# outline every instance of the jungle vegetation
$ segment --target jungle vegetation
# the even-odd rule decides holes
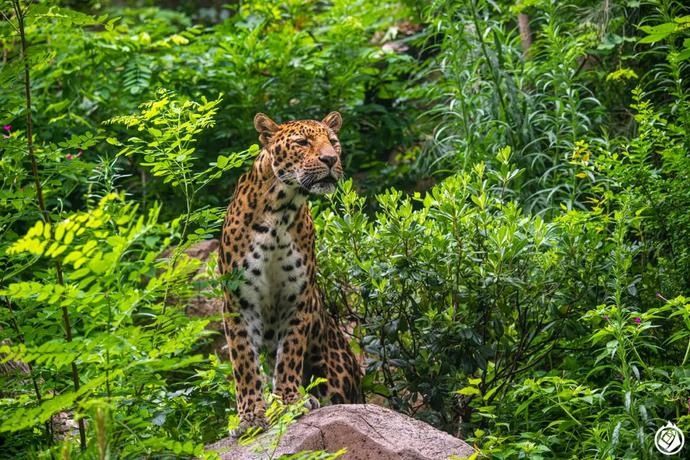
[[[217,319],[186,315],[188,300],[202,292],[219,296],[222,282],[212,264],[205,270],[183,251],[200,241],[218,237],[225,208],[236,181],[259,151],[251,118],[260,110],[278,121],[321,117],[334,109],[343,113],[342,141],[347,178],[334,195],[311,201],[317,227],[319,278],[332,312],[354,327],[351,343],[367,365],[363,384],[368,399],[423,420],[476,446],[478,459],[656,458],[653,433],[669,419],[690,435],[690,8],[685,1],[603,0],[330,0],[232,1],[0,0],[0,458],[217,458],[203,446],[226,436],[234,418],[234,392],[229,363],[207,349],[217,334],[206,327]],[[66,418],[75,426],[58,429]]]

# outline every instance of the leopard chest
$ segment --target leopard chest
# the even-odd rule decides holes
[[[252,340],[257,347],[265,346],[269,351],[275,350],[277,344],[284,335],[290,321],[294,316],[298,307],[298,298],[307,281],[306,258],[286,227],[278,225],[273,227],[258,225],[253,228],[247,252],[242,263],[244,270],[244,281],[239,290],[241,313],[248,325]]]

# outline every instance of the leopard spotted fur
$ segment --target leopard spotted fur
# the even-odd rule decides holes
[[[263,350],[273,374],[273,391],[289,404],[299,399],[298,386],[307,384],[312,377],[324,377],[328,382],[317,388],[318,394],[336,404],[361,402],[360,369],[343,333],[324,307],[322,294],[316,283],[315,234],[307,198],[309,194],[332,193],[343,173],[340,158],[340,145],[337,135],[342,123],[340,113],[332,112],[321,121],[310,120],[292,121],[278,125],[264,114],[257,114],[254,120],[262,148],[250,171],[240,178],[228,209],[222,232],[219,260],[222,274],[238,270],[244,274],[238,290],[224,289],[226,334],[232,361],[240,423],[239,434],[252,426],[265,426],[265,404],[262,397],[263,380],[260,373],[259,354]],[[310,406],[315,408],[319,403],[313,397]]]

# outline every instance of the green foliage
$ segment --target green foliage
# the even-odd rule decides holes
[[[435,26],[445,32],[445,38],[440,45],[439,62],[431,61],[445,76],[439,85],[435,83],[429,87],[429,95],[438,99],[439,103],[432,111],[442,119],[432,150],[433,167],[439,162],[443,165],[461,164],[465,170],[493,156],[493,152],[508,144],[515,154],[514,162],[525,172],[516,189],[521,191],[521,200],[527,209],[538,211],[562,203],[569,209],[582,207],[583,181],[578,181],[572,168],[566,160],[576,147],[576,142],[595,126],[606,121],[601,100],[588,87],[596,72],[585,67],[588,54],[601,40],[596,31],[596,25],[572,13],[573,6],[562,2],[532,2],[521,7],[526,11],[536,10],[532,25],[539,28],[528,51],[522,50],[512,14],[513,8],[504,2],[473,1],[469,2],[439,1],[434,4],[432,11]],[[605,143],[606,139],[590,136],[589,143]]]
[[[382,379],[381,386],[372,372],[366,382],[370,389],[388,396],[395,406],[409,410],[419,403],[426,407],[418,415],[426,414],[430,421],[447,426],[453,424],[453,407],[459,404],[455,391],[466,376],[478,375],[480,393],[492,387],[491,399],[500,398],[507,383],[521,372],[538,364],[548,355],[554,338],[564,333],[573,315],[561,295],[554,295],[555,286],[565,282],[569,266],[564,253],[558,251],[557,227],[525,214],[509,195],[510,182],[519,172],[510,166],[507,149],[498,153],[504,166],[498,170],[488,170],[480,163],[470,172],[450,177],[423,196],[404,198],[395,190],[377,197],[381,210],[373,221],[361,212],[362,202],[346,183],[345,193],[340,199],[342,218],[332,212],[321,212],[322,243],[329,248],[328,255],[320,260],[322,268],[330,272],[324,279],[335,279],[336,273],[347,273],[341,285],[332,286],[333,295],[349,296],[356,310],[363,312],[365,328],[362,341]],[[460,392],[461,397],[474,394]]]
[[[157,100],[141,104],[139,114],[114,117],[106,123],[123,125],[129,128],[135,128],[140,134],[136,137],[131,137],[117,155],[128,157],[141,157],[140,166],[149,168],[153,178],[160,177],[163,184],[169,184],[184,197],[186,213],[181,238],[185,238],[188,225],[191,220],[199,220],[199,224],[203,225],[206,214],[191,215],[200,191],[213,181],[219,179],[222,174],[239,167],[249,158],[255,156],[259,148],[255,145],[240,153],[222,154],[204,170],[195,171],[195,159],[197,135],[204,130],[214,126],[214,120],[220,100],[208,101],[202,97],[201,103],[175,100],[175,93],[160,89]],[[120,146],[120,141],[111,137],[105,140],[110,144]],[[144,202],[149,191],[143,189],[142,193]],[[198,228],[197,235],[202,236],[206,233]]]
[[[687,170],[687,88],[683,66],[674,51],[654,64],[666,94],[638,89],[629,92],[634,135],[615,137],[593,130],[594,120],[619,124],[619,120],[601,118],[603,104],[616,108],[605,93],[592,94],[581,83],[608,75],[605,68],[584,68],[581,60],[603,48],[593,23],[573,24],[583,13],[543,2],[523,7],[532,15],[534,42],[523,59],[502,4],[437,2],[431,12],[446,33],[436,65],[447,79],[425,83],[451,100],[429,112],[443,116],[433,148],[435,162],[418,166],[436,169],[444,179],[426,194],[407,196],[393,190],[377,196],[377,215],[367,214],[363,199],[347,183],[332,210],[320,213],[323,280],[333,301],[346,304],[361,320],[360,340],[371,358],[365,383],[370,391],[386,397],[390,404],[468,438],[492,458],[654,458],[653,434],[668,418],[686,426],[687,325],[675,319],[683,314],[687,281]],[[639,72],[624,69],[606,80],[624,82]],[[625,37],[615,47],[624,54],[632,40]],[[653,100],[672,99],[671,105],[654,104]],[[448,14],[435,16],[438,7]]]
[[[392,148],[407,140],[405,129],[414,116],[398,96],[405,86],[405,76],[415,65],[409,55],[383,51],[380,43],[369,41],[374,32],[384,32],[388,40],[396,38],[395,22],[411,14],[403,4],[348,0],[333,2],[327,9],[319,2],[290,1],[275,5],[260,2],[242,2],[226,19],[208,28],[184,14],[158,8],[121,8],[104,2],[94,7],[97,18],[59,6],[31,7],[26,23],[33,67],[33,98],[35,122],[45,142],[62,143],[66,133],[96,133],[103,121],[135,111],[142,101],[154,99],[161,86],[180,95],[184,100],[213,101],[222,93],[223,98],[216,106],[218,123],[196,144],[197,158],[208,164],[225,152],[242,151],[256,142],[256,134],[237,121],[250,120],[258,110],[268,113],[279,121],[308,117],[320,118],[332,110],[340,110],[349,122],[341,137],[348,154],[345,160],[354,170],[367,169],[375,176]],[[7,124],[21,115],[21,74],[18,61],[11,61],[12,66],[3,66],[1,78],[8,90],[0,93],[0,121]],[[0,24],[3,41],[10,56],[19,53],[10,20]],[[214,193],[203,195],[203,204],[224,205],[228,187],[215,186]],[[170,190],[153,179],[148,181],[154,190],[133,188],[137,194],[165,195]],[[178,195],[169,200],[165,215],[170,218],[182,209]],[[78,146],[92,157],[111,151],[103,142],[88,149]],[[137,162],[124,165],[127,173],[139,177],[144,173]]]
[[[207,333],[203,330],[209,320],[189,320],[179,308],[167,308],[168,298],[185,299],[191,294],[187,281],[199,263],[179,256],[175,265],[160,259],[160,248],[170,243],[171,226],[158,223],[159,206],[154,206],[144,215],[121,195],[112,194],[104,197],[96,208],[84,212],[72,213],[53,226],[39,221],[6,251],[11,255],[30,254],[44,259],[60,260],[65,272],[64,284],[54,280],[52,273],[47,272],[37,281],[20,281],[9,284],[2,292],[7,302],[15,305],[12,320],[18,325],[25,342],[1,347],[4,358],[23,362],[58,375],[68,371],[70,362],[78,361],[81,371],[81,388],[77,391],[60,390],[60,380],[43,385],[44,401],[36,406],[36,400],[21,398],[10,399],[2,407],[4,414],[0,431],[19,431],[46,421],[60,412],[73,408],[77,417],[88,416],[98,407],[110,414],[107,421],[113,455],[121,450],[132,455],[165,445],[174,451],[187,447],[166,438],[184,427],[184,431],[197,430],[208,415],[187,404],[178,407],[177,398],[183,403],[202,379],[192,371],[202,363],[203,357],[193,353],[194,344]],[[67,308],[75,322],[76,336],[71,342],[60,338],[59,308]],[[163,426],[171,409],[184,414],[184,425],[168,431]],[[187,381],[169,382],[165,375],[177,372],[188,373]],[[227,396],[227,390],[221,390],[218,399]],[[222,416],[224,403],[216,410]],[[208,394],[201,398],[211,401]]]
[[[42,435],[38,427],[47,422],[46,434],[52,439],[52,420],[67,413],[78,419],[83,417],[98,422],[88,430],[86,457],[107,454],[114,457],[134,457],[168,452],[176,455],[211,458],[216,454],[204,452],[203,444],[223,433],[233,392],[225,382],[228,365],[198,354],[197,349],[209,334],[206,327],[210,319],[190,319],[184,312],[184,305],[200,288],[216,282],[199,270],[199,261],[184,255],[183,248],[218,228],[221,214],[213,210],[193,208],[194,197],[203,187],[229,169],[240,166],[246,158],[246,153],[225,155],[202,172],[193,172],[193,145],[203,129],[212,125],[216,101],[199,103],[179,100],[170,92],[160,92],[160,98],[145,105],[141,114],[118,118],[150,135],[147,141],[135,136],[122,144],[111,136],[105,141],[122,146],[122,155],[138,154],[156,175],[182,189],[187,201],[187,213],[169,222],[160,221],[161,204],[154,202],[145,211],[121,192],[110,173],[97,185],[110,193],[91,194],[85,210],[56,212],[53,223],[39,220],[15,238],[9,230],[3,240],[3,256],[12,262],[0,294],[3,298],[2,323],[12,325],[13,329],[2,328],[3,337],[12,339],[1,346],[3,361],[23,362],[31,375],[11,375],[2,406],[1,433],[33,431],[33,437]],[[78,365],[77,384],[72,391],[64,387],[72,365]],[[70,445],[36,445],[35,456],[43,449],[57,453]],[[6,442],[6,452],[21,452],[24,437],[18,437],[16,443]],[[62,339],[62,322],[68,316],[72,325],[72,335]],[[21,165],[20,148],[17,141],[17,155],[8,157],[7,165]],[[31,216],[30,205],[15,201],[8,203]],[[81,145],[87,138],[99,143],[106,135],[78,137]],[[195,222],[196,232],[187,236],[188,222]],[[166,256],[163,250],[174,243],[178,246]],[[21,133],[13,132],[10,138],[22,139]]]

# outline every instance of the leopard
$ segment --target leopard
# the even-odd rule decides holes
[[[339,134],[342,124],[340,112],[331,112],[321,120],[300,120],[277,123],[263,113],[256,114],[253,125],[259,135],[260,150],[250,170],[241,176],[228,206],[222,230],[219,251],[220,274],[241,273],[239,286],[223,288],[224,324],[235,385],[239,425],[232,434],[237,437],[251,428],[267,429],[266,410],[263,389],[266,383],[261,372],[261,352],[272,379],[272,391],[287,405],[303,400],[299,389],[318,377],[326,382],[316,386],[305,405],[308,410],[317,409],[323,400],[335,404],[352,404],[362,402],[360,366],[341,327],[327,306],[316,279],[315,230],[308,197],[333,193],[343,175]]]

